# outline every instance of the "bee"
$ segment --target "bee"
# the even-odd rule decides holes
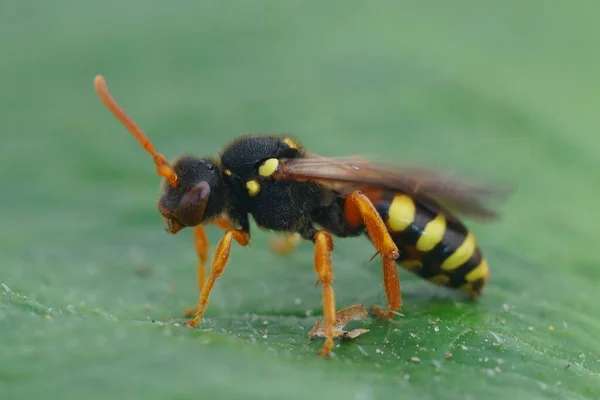
[[[190,327],[196,327],[205,313],[211,291],[225,269],[233,241],[244,247],[251,243],[250,216],[259,228],[287,236],[286,240],[279,240],[273,248],[281,252],[291,252],[300,240],[310,241],[314,246],[314,267],[322,288],[323,322],[326,336],[320,355],[329,355],[333,346],[336,312],[331,255],[334,245],[333,237],[344,238],[366,236],[370,241],[380,257],[387,307],[373,306],[372,311],[380,318],[393,318],[403,306],[397,265],[434,284],[459,290],[474,298],[480,295],[490,275],[488,264],[474,236],[457,215],[488,221],[498,219],[498,213],[485,204],[485,200],[504,194],[500,190],[468,184],[432,170],[412,168],[371,161],[361,157],[329,157],[310,152],[294,137],[271,135],[246,135],[228,143],[217,157],[180,156],[170,164],[155,148],[145,134],[117,103],[110,93],[102,76],[98,75],[93,82],[97,93],[104,104],[153,158],[157,174],[163,178],[161,195],[158,201],[158,210],[166,222],[166,231],[175,234],[186,227],[193,227],[195,246],[198,255],[197,283],[200,296],[196,306],[186,311],[185,315],[192,318],[184,324]],[[213,223],[225,232],[217,246],[208,277],[205,270],[209,246],[204,227]]]

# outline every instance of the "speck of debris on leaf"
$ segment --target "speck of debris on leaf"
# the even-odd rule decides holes
[[[490,331],[490,333],[494,338],[496,341],[497,342],[493,344],[495,345],[499,345],[503,343],[503,341],[497,333]]]
[[[339,336],[341,340],[348,341],[349,341],[369,331],[368,329],[355,329],[351,331],[342,331],[341,335]]]
[[[505,302],[502,306],[504,312],[509,312],[511,311],[511,307],[507,304]]]
[[[416,363],[420,363],[421,361],[422,360],[418,357],[414,356],[413,355],[410,359],[411,362]]]
[[[363,319],[368,315],[368,311],[360,304],[345,308],[336,312],[336,319],[334,325],[334,337],[339,337],[343,340],[349,340],[354,339],[363,334],[364,334],[370,331],[367,329],[355,329],[351,331],[344,331],[343,329],[350,321]],[[319,318],[313,328],[308,333],[309,338],[315,336],[326,337],[326,330],[324,322]]]
[[[445,352],[445,358],[448,359],[452,358],[453,354],[451,352],[447,352],[446,354]]]
[[[533,331],[534,329],[534,327],[533,326],[529,326],[528,329],[529,331]]]
[[[150,275],[151,275],[152,271],[147,265],[142,265],[144,264],[134,267],[134,272],[137,276],[142,277],[146,277]]]
[[[358,345],[357,348],[362,355],[366,357],[367,355],[368,357],[368,354],[364,349],[362,346]]]

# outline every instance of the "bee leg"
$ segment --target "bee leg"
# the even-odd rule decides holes
[[[326,336],[325,343],[319,354],[322,356],[328,356],[333,346],[334,330],[334,326],[336,318],[335,307],[335,300],[334,291],[332,286],[333,276],[331,261],[331,253],[333,249],[333,240],[331,234],[323,229],[315,233],[313,240],[315,244],[314,255],[314,259],[315,267],[319,280],[322,285],[323,321],[325,328]]]
[[[395,260],[391,259],[383,258],[383,275],[384,285],[388,302],[388,308],[385,310],[378,306],[373,306],[372,310],[379,318],[386,319],[393,318],[402,305],[402,301],[398,270]]]
[[[229,257],[232,241],[234,239],[242,246],[247,246],[250,241],[250,235],[247,231],[239,229],[231,229],[226,232],[219,243],[214,256],[210,273],[202,288],[199,301],[196,308],[196,312],[193,319],[186,322],[184,326],[194,327],[198,325],[203,315],[208,302],[209,296],[216,280],[223,272]]]
[[[220,216],[211,222],[218,227],[226,231],[229,230],[234,229],[234,225],[233,224],[229,219],[229,218],[223,215]]]
[[[400,309],[402,304],[400,285],[397,268],[395,261],[399,256],[399,251],[383,221],[369,198],[359,191],[356,191],[347,196],[344,210],[346,218],[352,226],[358,226],[362,223],[365,227],[370,238],[382,258],[384,286],[388,303],[387,310],[383,310],[378,306],[373,307],[373,311],[379,318],[390,318],[396,315],[396,311]]]
[[[203,226],[199,225],[194,228],[194,239],[195,247],[198,259],[197,268],[197,283],[198,293],[201,293],[204,283],[206,274],[205,265],[208,260],[208,254],[210,247],[209,241]],[[220,216],[211,222],[216,226],[226,231],[233,228],[233,224],[226,216]],[[196,314],[197,310],[197,306],[184,310],[184,316],[190,317]]]
[[[280,254],[285,255],[291,253],[297,246],[300,241],[301,237],[300,233],[294,233],[283,237],[279,236],[274,238],[270,240],[270,248],[274,251]]]
[[[208,259],[208,253],[210,246],[204,227],[199,225],[194,228],[194,240],[196,252],[198,257],[197,268],[197,283],[198,293],[200,294],[204,285],[206,273],[205,265]],[[190,317],[196,314],[197,310],[197,306],[185,310],[184,316]]]

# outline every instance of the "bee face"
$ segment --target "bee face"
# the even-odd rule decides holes
[[[174,187],[164,180],[162,188],[163,193],[158,202],[159,211],[167,223],[167,231],[174,234],[185,227],[195,226],[219,214],[223,208],[225,190],[220,168],[217,163],[210,159],[191,156],[184,156],[173,162],[173,169],[178,177],[178,184]]]

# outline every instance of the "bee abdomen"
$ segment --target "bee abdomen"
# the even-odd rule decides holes
[[[428,280],[432,283],[461,290],[473,296],[478,296],[489,278],[489,267],[485,260],[474,236],[462,223],[455,218],[450,218],[442,212],[435,212],[422,206],[406,194],[387,193],[375,204],[400,252],[400,257],[397,261],[401,266]]]

